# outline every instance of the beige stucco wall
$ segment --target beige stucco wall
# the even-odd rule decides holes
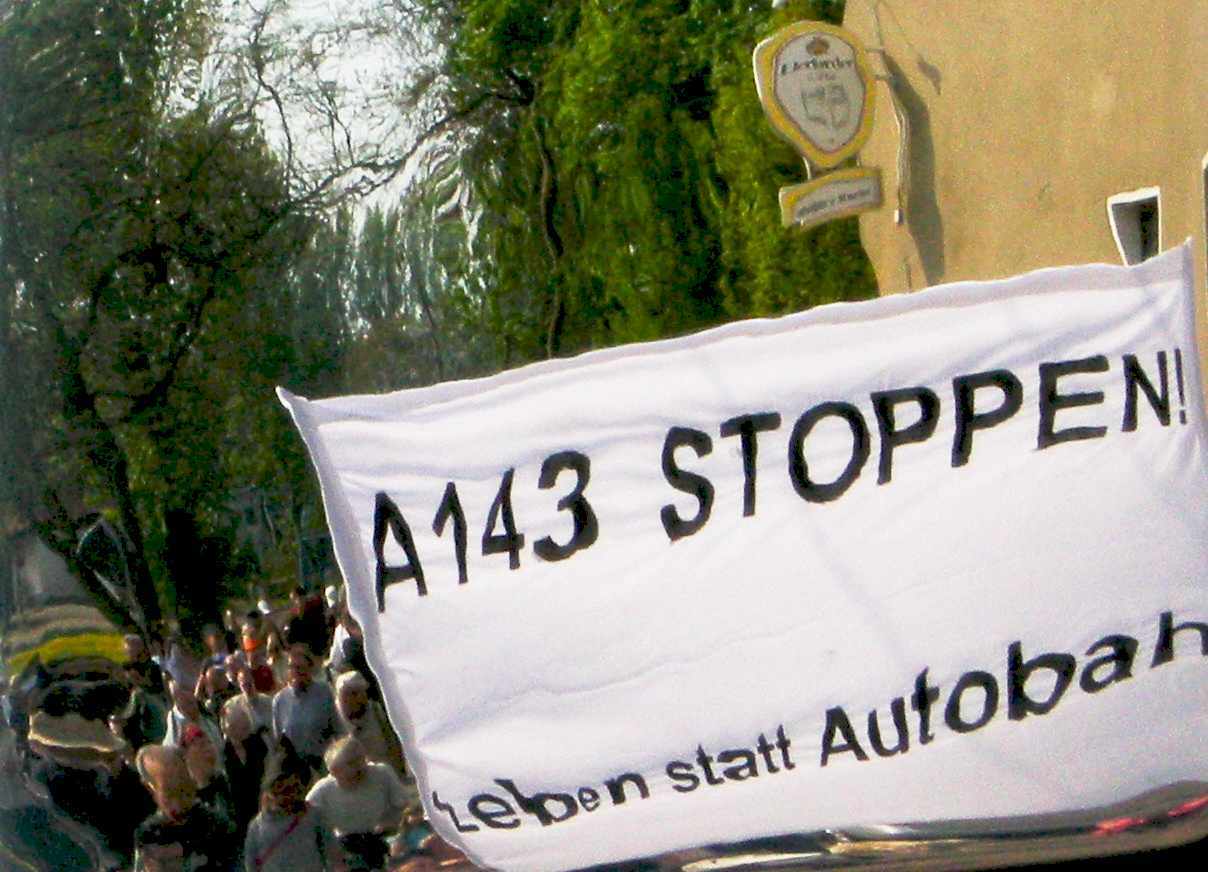
[[[1059,3],[1019,0],[848,0],[844,25],[873,50],[872,64],[892,76],[896,95],[909,120],[904,221],[895,222],[900,138],[886,84],[877,85],[876,124],[859,162],[882,169],[887,205],[860,218],[861,235],[884,294],[951,281],[1000,277],[1039,267],[1088,262],[1121,262],[1106,214],[1108,196],[1145,187],[1160,187],[1162,248],[1194,237],[1200,364],[1208,372],[1208,331],[1205,327],[1205,201],[1203,161],[1208,153],[1208,3],[1191,0],[1063,0]]]

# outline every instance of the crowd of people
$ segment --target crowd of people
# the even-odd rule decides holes
[[[210,626],[203,631],[204,651],[195,651],[176,630],[146,639],[138,634],[125,637],[120,700],[101,705],[112,712],[102,726],[107,735],[83,742],[94,753],[87,765],[71,758],[71,744],[98,724],[83,716],[79,699],[48,706],[45,698],[26,726],[31,778],[42,784],[62,812],[95,828],[121,867],[142,870],[246,870],[250,872],[389,869],[422,872],[439,866],[473,868],[426,825],[415,785],[364,654],[360,628],[336,596],[328,600],[299,589],[291,596],[291,607],[278,623],[266,608],[251,609],[239,618],[228,612],[224,626]],[[76,728],[73,742],[56,741],[52,733],[66,722]]]

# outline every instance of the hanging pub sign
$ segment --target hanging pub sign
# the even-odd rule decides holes
[[[1133,267],[1099,265],[1046,270],[995,282],[971,282],[723,326],[687,337],[611,348],[473,379],[378,395],[311,400],[281,392],[314,461],[347,598],[434,828],[482,867],[510,872],[576,869],[691,847],[862,823],[992,818],[1094,807],[1176,782],[1208,782],[1203,736],[1208,730],[1208,437],[1195,343],[1192,253],[1187,245]]]
[[[808,169],[832,169],[857,154],[871,132],[874,113],[873,79],[863,48],[853,35],[839,27],[815,21],[801,21],[780,30],[755,48],[753,59],[757,91],[771,126],[802,154]],[[881,202],[879,171],[861,168],[856,176],[849,175],[841,180],[827,176],[781,190],[782,219],[785,225],[811,225],[879,206]]]

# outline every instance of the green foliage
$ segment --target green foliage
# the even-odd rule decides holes
[[[200,558],[228,551],[205,543],[222,539],[229,483],[225,462],[260,437],[219,411],[251,401],[241,390],[266,391],[279,367],[273,336],[260,333],[259,324],[271,321],[271,293],[309,231],[288,196],[276,161],[247,114],[224,115],[203,102],[173,111],[168,96],[190,81],[187,74],[209,26],[202,4],[173,0],[103,5],[72,2],[10,4],[0,24],[0,234],[3,287],[6,404],[24,409],[29,433],[4,433],[11,452],[25,454],[24,481],[6,496],[6,513],[30,520],[66,556],[72,547],[72,519],[94,508],[113,515],[133,541],[136,584],[152,616],[156,613],[152,581],[169,602],[173,591],[195,610],[213,608],[213,574],[224,567]],[[16,397],[30,383],[46,389]]]
[[[482,284],[495,314],[496,341],[520,360],[688,332],[736,318],[784,313],[819,303],[869,296],[875,286],[852,219],[806,233],[780,228],[777,190],[805,179],[800,159],[768,127],[755,93],[750,59],[754,44],[782,25],[803,18],[839,19],[841,4],[794,2],[772,14],[768,4],[717,0],[650,0],[625,3],[464,0],[445,21],[450,46],[443,80],[449,109],[476,106],[462,134],[461,171],[474,193],[472,216],[480,238]]]

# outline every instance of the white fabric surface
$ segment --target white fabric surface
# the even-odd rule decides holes
[[[777,320],[741,322],[681,339],[613,349],[427,389],[310,401],[281,391],[315,462],[350,601],[435,826],[486,866],[522,870],[571,868],[709,842],[856,823],[1009,815],[1096,805],[1181,778],[1207,779],[1208,681],[1195,627],[1174,634],[1173,659],[1154,667],[1162,620],[1208,622],[1205,422],[1194,341],[1189,250],[1185,245],[1137,267],[1091,266],[1045,270],[1009,280],[958,284],[863,303],[828,306]],[[426,596],[412,580],[387,585],[380,613],[375,592],[374,516],[379,492],[405,517],[423,568]],[[585,495],[598,525],[595,541],[562,560],[541,559],[535,549],[544,536],[560,547],[572,539],[572,511],[557,508],[578,478],[569,468],[542,488],[542,464],[566,450],[591,458]],[[709,452],[680,446],[671,460],[713,485],[710,518],[694,533],[671,541],[661,517],[694,518],[699,502],[664,476],[665,441],[674,426],[707,435]],[[510,468],[515,529],[526,537],[514,570],[506,553],[481,553],[490,509]],[[756,433],[754,512],[745,516],[742,438],[723,435],[722,422],[753,413],[777,413],[779,426]],[[888,441],[879,431],[874,395],[927,387],[938,401],[932,435],[909,441],[923,408],[917,399],[897,403]],[[1028,698],[1040,708],[1056,689],[1056,671],[1020,665],[1046,652],[1075,658],[1070,683],[1048,713],[1031,712],[1007,679],[1013,650]],[[452,481],[467,524],[466,584],[459,584],[452,517],[438,537],[432,523]],[[898,739],[891,712],[900,697],[910,750],[881,757],[868,736],[868,714],[875,709],[885,750]],[[972,389],[987,372],[1018,381],[1018,410],[993,423],[1007,393],[994,386]],[[846,486],[827,489],[850,462],[860,421],[867,430],[868,456]],[[938,693],[926,729],[910,698],[923,671]],[[382,556],[387,567],[408,563],[394,535],[387,533]],[[962,384],[971,396],[963,451],[957,421]],[[1111,635],[1136,640],[1132,658],[1104,642]],[[883,453],[895,438],[890,478],[878,484]],[[795,426],[807,471],[793,472]],[[989,681],[998,699],[979,727]],[[945,718],[958,681],[967,685],[950,717]],[[866,760],[844,739],[847,720]]]

